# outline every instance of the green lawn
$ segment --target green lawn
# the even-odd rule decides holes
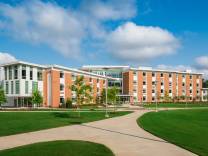
[[[184,108],[188,107],[186,108],[195,107],[208,107],[208,103],[187,103],[187,106],[186,103],[158,103],[158,107],[161,108]],[[153,108],[157,107],[155,105],[157,104],[153,103],[150,103],[152,104],[145,104],[144,107],[149,108]]]
[[[78,113],[76,112],[0,112],[0,136],[4,136],[9,135],[26,132],[36,131],[39,130],[51,128],[63,126],[75,124],[79,124],[94,121],[105,119],[105,112],[98,112],[92,111],[94,112],[81,112],[81,117],[78,117]],[[114,117],[128,114],[129,112],[125,111],[127,112],[123,112],[109,113],[110,117]]]
[[[19,147],[11,149],[0,151],[0,156],[114,156],[113,152],[109,149],[103,145],[89,142],[81,141],[54,141],[52,142],[46,142],[33,144]]]
[[[189,110],[174,110],[168,111],[152,112],[144,114],[144,115],[137,120],[138,124],[144,129],[157,136],[172,143],[182,147],[191,151],[199,155],[208,155],[208,109],[193,109]]]

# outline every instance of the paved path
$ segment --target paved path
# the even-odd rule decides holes
[[[172,144],[166,142],[148,133],[142,129],[137,126],[136,119],[147,111],[143,110],[138,111],[128,115],[99,121],[89,123],[81,125],[65,126],[67,127],[56,128],[28,133],[21,134],[3,137],[0,137],[0,150],[38,142],[57,140],[85,140],[99,143],[104,144],[110,148],[117,156],[152,156],[150,155],[159,156],[190,156],[194,154]]]

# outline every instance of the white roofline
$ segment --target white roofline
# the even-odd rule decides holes
[[[119,80],[116,78],[108,77],[96,74],[89,72],[84,71],[73,68],[70,68],[58,65],[54,64],[54,65],[49,66],[49,68],[56,68],[62,70],[67,70],[73,72],[82,74],[92,76],[101,78],[106,79],[115,80]]]
[[[8,66],[18,64],[28,65],[42,68],[46,68],[48,66],[37,64],[32,63],[21,61],[15,61],[7,63],[4,64],[0,64],[0,67]]]
[[[184,74],[191,74],[200,75],[204,75],[204,73],[189,72],[185,72],[172,70],[167,70],[153,69],[149,69],[135,68],[130,68],[130,70],[142,71],[146,71],[161,72],[175,73]]]
[[[130,68],[130,66],[124,66],[120,65],[122,66],[118,65],[113,66],[115,65],[84,65],[80,68],[85,69],[96,69],[109,68],[116,68],[114,69],[119,68]]]

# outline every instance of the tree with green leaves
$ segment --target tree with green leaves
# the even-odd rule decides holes
[[[32,100],[33,106],[36,105],[39,107],[41,106],[43,102],[43,98],[40,92],[41,91],[35,90],[34,89],[32,96]]]
[[[90,85],[86,85],[84,81],[84,77],[82,76],[78,77],[77,77],[73,84],[69,86],[69,88],[70,90],[75,92],[76,94],[76,99],[77,109],[81,108],[80,107],[80,105],[81,105],[85,102],[89,102],[93,99],[92,98],[91,94],[92,88]],[[80,110],[79,112],[79,118],[80,116]]]
[[[112,88],[108,88],[107,93],[107,99],[108,103],[114,104],[114,112],[116,108],[116,104],[118,101],[118,96],[117,96],[119,92],[119,89],[116,87],[110,87]],[[106,89],[103,89],[101,96],[101,101],[104,105],[106,102]]]
[[[1,105],[6,102],[7,102],[6,96],[4,91],[3,88],[0,88],[0,107],[1,109]]]
[[[166,102],[170,102],[171,101],[171,97],[169,95],[168,91],[165,91],[164,98],[165,103]]]

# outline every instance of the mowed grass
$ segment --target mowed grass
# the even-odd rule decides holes
[[[144,115],[137,120],[138,124],[144,129],[157,136],[172,143],[182,147],[195,153],[199,155],[208,155],[208,109],[193,109],[189,110],[174,110],[168,111],[152,112],[144,114]]]
[[[184,103],[158,103],[157,107],[158,106],[160,108],[184,108],[188,107],[186,108],[201,107],[208,107],[208,103],[186,103],[188,104]],[[156,107],[156,104],[155,103],[151,103],[149,104],[145,104],[144,107],[149,108],[154,108]]]
[[[105,112],[81,112],[81,117],[78,117],[78,113],[76,112],[1,112],[0,115],[0,136],[3,136],[15,134],[28,132],[57,127],[75,124],[79,124],[89,122],[105,119]],[[124,112],[115,112],[109,113],[110,117],[115,117],[125,115],[131,113],[131,112],[124,111]]]
[[[52,142],[46,142],[33,144],[19,147],[11,149],[0,151],[0,156],[114,156],[113,152],[105,146],[103,145],[89,142],[81,141],[54,141]]]

